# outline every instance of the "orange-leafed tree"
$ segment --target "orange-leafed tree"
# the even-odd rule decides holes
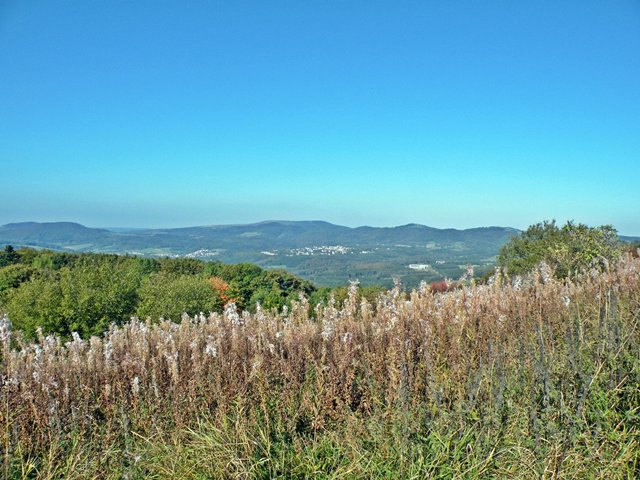
[[[235,299],[229,296],[228,292],[229,288],[229,284],[221,278],[216,276],[211,276],[207,280],[213,291],[217,293],[220,299],[221,299],[225,306],[230,303],[236,301]]]

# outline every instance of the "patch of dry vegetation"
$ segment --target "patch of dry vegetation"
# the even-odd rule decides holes
[[[333,303],[317,307],[313,317],[304,297],[283,312],[238,312],[231,306],[222,314],[182,319],[182,323],[133,321],[86,341],[77,337],[66,343],[50,335],[30,344],[4,325],[2,333],[2,443],[6,477],[75,478],[324,478],[636,478],[640,472],[640,260],[629,256],[605,272],[590,271],[574,281],[558,281],[544,271],[516,281],[497,277],[491,285],[465,287],[449,293],[435,293],[426,287],[406,295],[396,288],[381,296],[375,305],[357,299],[355,286],[340,310]]]

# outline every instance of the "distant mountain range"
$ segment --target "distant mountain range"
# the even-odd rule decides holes
[[[461,230],[451,229],[440,229],[414,224],[385,228],[367,226],[352,228],[321,221],[266,221],[260,223],[241,225],[221,225],[166,229],[119,229],[90,228],[76,223],[64,222],[40,223],[34,222],[12,223],[0,227],[0,245],[7,244],[79,252],[96,252],[129,254],[143,256],[165,256],[188,257],[232,263],[251,262],[266,268],[282,268],[322,285],[339,285],[357,279],[363,284],[377,284],[390,285],[396,276],[409,286],[414,286],[421,280],[432,281],[443,277],[458,278],[469,264],[474,265],[476,272],[493,268],[499,247],[520,231],[515,228],[490,227]]]

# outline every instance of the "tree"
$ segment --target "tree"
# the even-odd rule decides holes
[[[8,266],[20,262],[20,256],[14,249],[11,245],[6,245],[4,250],[0,252],[0,267]]]
[[[74,330],[84,337],[102,333],[112,323],[120,323],[135,315],[156,320],[162,316],[178,321],[183,311],[193,315],[201,312],[222,311],[226,303],[235,302],[239,308],[255,309],[256,301],[268,309],[281,308],[302,293],[309,295],[316,289],[312,284],[283,271],[267,271],[250,264],[226,265],[218,262],[208,263],[193,259],[153,259],[105,254],[55,252],[23,248],[15,252],[10,246],[0,251],[0,258],[9,265],[0,268],[0,309],[7,312],[16,328],[24,331],[28,337],[33,337],[39,325],[45,334],[55,333],[67,338]]]
[[[204,270],[204,262],[190,258],[159,258],[160,271],[170,274],[179,275],[195,275],[202,274]]]
[[[11,289],[18,288],[23,283],[29,280],[34,273],[34,269],[30,266],[19,263],[0,268],[0,295],[4,292]]]
[[[59,282],[53,280],[42,275],[20,285],[20,287],[9,291],[5,307],[14,327],[24,332],[27,337],[34,338],[37,327],[42,327],[44,334],[52,333],[71,334],[59,312],[62,295]]]
[[[523,274],[531,271],[543,260],[553,268],[558,278],[565,278],[589,268],[604,268],[609,264],[617,260],[621,253],[621,243],[615,229],[609,225],[595,227],[569,222],[560,228],[555,221],[546,221],[531,226],[518,237],[514,237],[501,248],[498,257],[498,265],[506,270],[510,274]]]
[[[143,283],[139,291],[139,302],[137,310],[137,315],[142,318],[150,318],[156,322],[161,316],[178,322],[183,312],[193,316],[201,312],[208,313],[214,311],[221,312],[224,304],[219,294],[204,277],[189,275],[174,275],[163,272],[150,275]]]
[[[28,281],[9,291],[7,295],[6,309],[15,327],[24,331],[26,335],[32,337],[39,325],[45,334],[54,333],[67,337],[75,330],[84,338],[102,333],[112,323],[120,323],[128,319],[134,313],[140,281],[138,273],[128,263],[103,260],[79,265],[73,268],[65,267],[56,272],[44,272]]]

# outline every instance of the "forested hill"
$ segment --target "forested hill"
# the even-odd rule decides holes
[[[400,244],[419,246],[431,241],[447,243],[462,242],[479,242],[492,246],[519,231],[515,229],[500,227],[487,227],[462,230],[450,229],[439,229],[417,224],[410,224],[394,227],[373,227],[365,226],[352,228],[319,221],[267,221],[255,224],[202,226],[167,229],[116,229],[90,228],[73,222],[54,222],[42,223],[34,222],[10,223],[0,227],[0,242],[8,244],[23,244],[27,246],[52,247],[83,251],[103,251],[112,253],[187,254],[199,249],[214,248],[233,250],[299,248],[321,245],[341,244],[347,246],[395,245]]]
[[[393,277],[399,277],[406,285],[415,285],[422,280],[430,281],[448,277],[456,278],[462,274],[467,264],[475,265],[477,274],[493,267],[498,248],[519,231],[513,228],[499,227],[474,228],[465,230],[441,229],[415,224],[385,228],[364,226],[352,228],[319,221],[269,221],[244,225],[222,225],[167,229],[98,229],[67,222],[45,223],[28,222],[8,224],[0,227],[0,245],[28,246],[78,252],[124,253],[145,256],[170,256],[220,260],[227,263],[250,262],[266,268],[282,268],[322,285],[340,285],[357,278],[362,284],[376,284],[391,285]]]

